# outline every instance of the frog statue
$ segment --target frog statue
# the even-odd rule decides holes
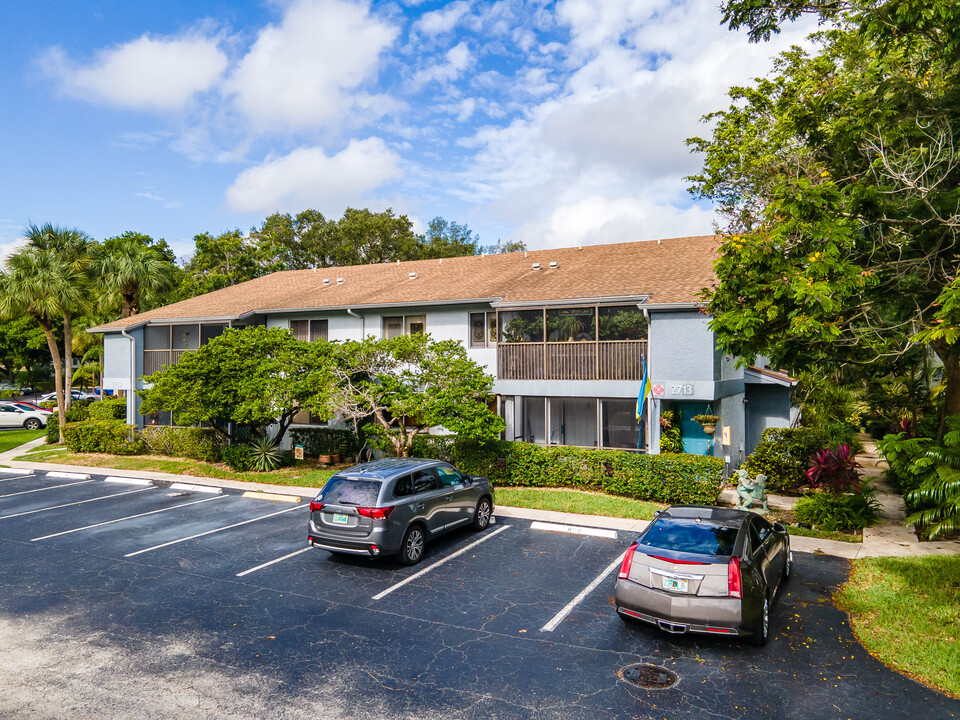
[[[755,479],[751,479],[747,471],[743,469],[737,471],[738,480],[737,489],[737,494],[740,500],[739,508],[744,509],[750,509],[755,502],[761,503],[762,507],[758,512],[765,515],[769,510],[765,490],[767,478],[764,474],[758,474]]]

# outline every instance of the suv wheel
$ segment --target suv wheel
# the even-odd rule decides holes
[[[24,423],[24,428],[28,430],[37,430],[41,428],[41,423],[39,419],[33,418],[28,418]]]
[[[479,500],[476,508],[475,517],[473,525],[475,529],[481,531],[486,529],[490,523],[492,511],[492,506],[489,498],[484,497]]]
[[[417,564],[422,558],[424,552],[425,538],[422,528],[418,525],[413,525],[408,528],[403,537],[401,545],[400,560],[401,564],[408,566]]]

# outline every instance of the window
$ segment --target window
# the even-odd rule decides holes
[[[604,341],[644,340],[647,336],[647,322],[641,310],[635,306],[600,307],[598,311],[599,319],[599,340]]]
[[[413,494],[412,477],[408,475],[401,478],[396,481],[393,493],[394,497],[400,498],[409,496]]]
[[[292,417],[292,424],[303,425],[316,425],[323,426],[327,425],[328,419],[324,417],[314,414],[307,410],[301,410]]]
[[[386,316],[382,318],[382,337],[385,339],[392,339],[405,334],[409,335],[422,334],[426,332],[424,315],[418,315],[416,316]]]
[[[576,308],[547,309],[546,318],[547,341],[552,342],[585,341],[592,341],[596,339],[595,328],[595,311],[593,307],[585,308],[580,307]]]
[[[296,340],[314,342],[328,339],[328,323],[327,319],[319,319],[315,320],[292,320],[290,323],[290,329]]]
[[[501,313],[500,327],[502,334],[502,342],[508,343],[531,342],[543,342],[543,310],[522,310],[520,311],[505,311]]]
[[[465,481],[462,475],[455,468],[448,466],[440,466],[435,469],[439,476],[441,488],[448,488],[463,485]]]
[[[437,476],[435,472],[431,467],[423,470],[415,471],[412,475],[413,491],[415,494],[435,490],[437,487]]]
[[[470,328],[469,347],[474,348],[486,347],[495,345],[497,341],[497,314],[494,312],[480,312],[478,313],[470,313],[469,318]]]

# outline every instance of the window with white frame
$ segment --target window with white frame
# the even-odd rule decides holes
[[[497,312],[478,312],[469,314],[469,347],[474,348],[491,347],[495,346],[497,339]]]
[[[293,335],[298,340],[313,342],[328,339],[328,319],[316,319],[314,320],[292,320],[290,324],[290,328]]]
[[[410,316],[384,316],[382,319],[382,337],[385,339],[390,339],[398,337],[405,334],[407,335],[426,334],[425,315],[412,315]]]

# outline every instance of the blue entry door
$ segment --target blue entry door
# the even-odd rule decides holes
[[[704,403],[686,402],[677,402],[673,404],[682,412],[681,430],[683,441],[684,452],[692,454],[709,455],[711,447],[712,436],[705,433],[702,426],[691,418],[700,414],[708,414],[708,405]]]

